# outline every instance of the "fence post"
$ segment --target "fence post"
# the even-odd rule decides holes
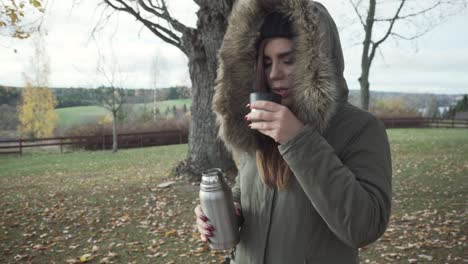
[[[102,137],[102,150],[105,150],[105,134],[103,134]]]
[[[61,137],[60,140],[60,153],[63,154],[63,137]]]
[[[22,140],[20,137],[19,144],[19,151],[20,149],[19,153],[20,151],[20,156],[22,156]]]

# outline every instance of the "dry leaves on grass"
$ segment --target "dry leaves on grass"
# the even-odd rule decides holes
[[[467,222],[468,216],[466,211],[461,211],[441,212],[437,210],[422,210],[400,216],[394,216],[384,236],[376,243],[368,248],[364,248],[362,251],[371,250],[387,261],[394,262],[398,260],[403,262],[408,261],[411,263],[429,263],[437,257],[440,260],[443,256],[446,263],[458,263],[461,261],[468,261],[459,256],[453,256],[450,254],[442,254],[434,252],[445,252],[448,250],[462,250],[468,246],[467,233]],[[374,261],[363,261],[366,263],[379,263]],[[436,254],[437,256],[431,255]]]

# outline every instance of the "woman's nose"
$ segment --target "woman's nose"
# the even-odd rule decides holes
[[[271,70],[269,74],[270,75],[270,79],[274,80],[275,79],[281,79],[283,75],[283,69],[282,71],[281,66],[275,63],[274,62],[271,66]]]

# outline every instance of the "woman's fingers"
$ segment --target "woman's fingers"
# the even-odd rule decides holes
[[[276,127],[274,123],[275,122],[251,122],[253,123],[249,124],[249,128],[259,130],[263,133],[262,130],[264,130],[266,131],[275,129]]]
[[[200,237],[201,241],[206,243],[209,242],[209,239],[203,235],[200,235]]]
[[[203,212],[200,205],[198,205],[195,209],[194,211],[197,217],[198,218],[199,218],[205,222],[207,222],[209,220]]]
[[[234,201],[235,211],[237,216],[241,216],[242,214],[241,207],[239,203],[235,202]]]
[[[194,210],[194,211],[196,215],[196,223],[197,229],[200,234],[200,237],[203,242],[207,242],[209,241],[209,237],[213,236],[214,227],[210,224],[208,222],[208,218],[204,215],[200,205],[198,205]]]
[[[246,121],[256,122],[257,121],[272,121],[276,119],[275,116],[276,115],[272,112],[265,111],[261,110],[253,112],[252,112],[246,115],[245,117]]]
[[[250,109],[264,110],[270,112],[274,112],[278,111],[283,107],[284,107],[283,105],[268,101],[255,101],[250,104]]]

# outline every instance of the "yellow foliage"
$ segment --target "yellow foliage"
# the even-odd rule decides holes
[[[387,118],[408,117],[416,117],[420,116],[417,110],[406,103],[403,99],[397,98],[390,98],[386,99],[382,99],[372,102],[368,110],[380,118]]]
[[[0,35],[10,36],[14,38],[23,39],[29,37],[32,30],[23,25],[26,18],[29,20],[33,19],[38,13],[34,11],[37,11],[43,14],[45,10],[42,4],[43,0],[29,0],[27,3],[26,0],[8,0],[4,1],[2,0],[0,4]],[[25,17],[25,13],[26,9],[28,12],[28,17]]]
[[[58,118],[55,108],[57,102],[51,90],[46,87],[34,87],[29,84],[27,84],[22,93],[21,102],[18,108],[19,119],[20,123],[18,127],[19,133],[23,136],[34,138],[52,137]]]
[[[113,120],[111,115],[108,114],[103,116],[99,119],[99,124],[111,124]]]

